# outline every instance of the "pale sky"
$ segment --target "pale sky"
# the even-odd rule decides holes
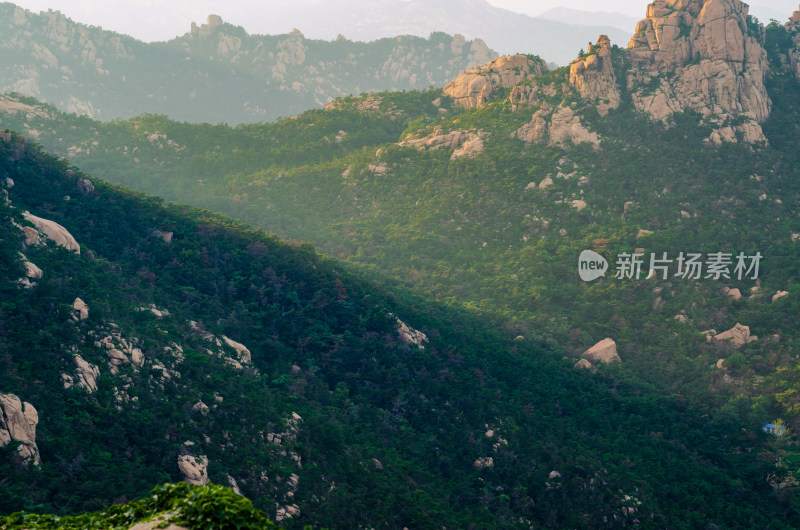
[[[59,10],[75,21],[130,35],[144,41],[167,40],[188,32],[191,22],[203,23],[209,13],[220,14],[225,21],[242,26],[250,33],[266,33],[263,25],[275,12],[287,5],[285,0],[55,0],[11,0],[15,4],[35,12],[51,9]],[[643,18],[648,0],[604,0],[601,4],[595,0],[487,0],[491,5],[534,16],[556,7],[565,7],[579,10],[616,12],[638,19]],[[772,16],[784,21],[798,6],[797,0],[751,0],[751,11],[765,23]],[[329,5],[341,0],[319,0]],[[287,32],[292,28],[288,27],[270,33]],[[303,29],[302,20],[292,25]]]

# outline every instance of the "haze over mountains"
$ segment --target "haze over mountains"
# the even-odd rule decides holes
[[[210,13],[218,14],[231,23],[242,26],[251,34],[285,34],[296,28],[311,39],[334,40],[340,34],[353,41],[369,41],[401,35],[429,36],[431,32],[460,33],[468,39],[480,38],[500,53],[532,53],[559,64],[567,63],[580,48],[586,48],[586,34],[608,34],[614,42],[623,45],[632,27],[627,27],[624,32],[604,23],[592,22],[582,15],[576,23],[566,19],[540,19],[492,6],[484,0],[381,0],[370,2],[359,0],[344,0],[336,2],[324,2],[315,0],[282,3],[277,8],[237,3],[220,5],[210,2],[182,8],[171,6],[159,7],[157,12],[140,5],[98,6],[96,13],[81,10],[79,5],[61,8],[77,22],[82,22],[81,14],[97,26],[100,14],[140,21],[143,26],[154,25],[170,20],[171,26],[160,34],[159,40],[169,40],[184,33],[192,21],[200,23]],[[176,27],[174,20],[180,20],[180,26]],[[36,3],[39,10],[44,4]],[[130,31],[135,37],[139,32]],[[195,13],[192,19],[187,13]]]

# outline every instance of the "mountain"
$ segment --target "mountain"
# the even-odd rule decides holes
[[[795,205],[798,71],[798,14],[786,25],[757,26],[746,15],[744,5],[731,1],[654,5],[627,49],[618,49],[602,38],[567,68],[546,73],[534,57],[514,56],[463,72],[443,89],[338,99],[324,109],[275,123],[233,128],[176,123],[157,115],[105,124],[64,114],[30,99],[5,97],[2,125],[20,130],[97,175],[173,200],[220,210],[289,238],[304,240],[370,274],[389,275],[426,296],[502,316],[509,337],[540,338],[564,346],[575,363],[586,349],[607,336],[619,342],[624,366],[661,388],[725,407],[753,430],[779,416],[797,429],[794,394],[784,392],[794,375],[796,270],[792,267],[800,238]],[[586,285],[574,274],[579,254],[588,248],[605,254],[613,270],[618,253],[669,254],[675,275],[680,254],[711,252],[766,256],[758,278],[731,275],[698,282],[673,280],[634,282],[608,277]],[[735,332],[746,344],[729,345],[723,340]]]
[[[70,159],[64,163],[16,134],[4,133],[0,165],[10,203],[2,206],[0,326],[0,400],[4,413],[1,511],[78,512],[142,497],[156,484],[184,479],[234,485],[259,508],[288,526],[487,527],[797,527],[800,325],[800,158],[800,9],[784,24],[757,25],[738,0],[659,1],[650,6],[625,50],[601,36],[567,67],[549,71],[537,56],[511,55],[465,70],[441,88],[343,97],[289,120],[235,127],[180,123],[156,114],[108,123],[68,114],[30,98],[7,94],[0,101],[0,122]],[[286,244],[220,215],[140,195],[141,191],[235,216],[295,242]],[[68,164],[135,190],[104,182]],[[317,254],[302,239],[344,263]]]
[[[589,28],[583,28],[569,21],[544,20],[492,6],[485,0],[380,0],[368,3],[358,0],[346,0],[334,3],[317,0],[302,0],[285,5],[268,16],[248,21],[256,31],[264,33],[282,32],[291,27],[297,27],[316,38],[333,39],[340,33],[353,40],[370,41],[386,36],[409,34],[423,36],[440,31],[463,34],[468,38],[479,38],[503,54],[532,53],[559,64],[566,64],[586,42],[585,35],[603,33],[610,35],[615,42],[622,43],[631,28],[626,28],[624,32],[600,22],[592,23]],[[242,12],[232,16],[239,16],[244,22],[249,13]]]
[[[0,510],[67,514],[143,499],[125,507],[69,518],[17,514],[0,520],[4,528],[86,527],[89,521],[122,529],[157,513],[175,522],[238,520],[252,529],[269,527],[246,501],[233,503],[234,493],[181,486],[158,488],[145,500],[153,485],[181,480],[194,485],[225,484],[289,528],[378,526],[395,527],[605,527],[651,520],[664,527],[699,520],[731,528],[759,526],[790,527],[798,521],[774,497],[764,478],[775,466],[756,455],[779,447],[766,440],[758,452],[739,424],[676,396],[664,397],[616,369],[608,350],[588,358],[610,365],[603,375],[573,369],[561,350],[535,340],[507,339],[494,321],[415,297],[391,281],[381,286],[357,277],[349,268],[315,254],[307,245],[288,244],[213,213],[172,205],[93,178],[13,134],[3,133],[0,143],[3,182],[0,293],[0,410]]]
[[[608,26],[627,33],[635,26],[638,20],[632,17],[617,12],[599,11],[587,11],[562,7],[555,7],[544,12],[534,17],[540,19],[549,20],[581,26]],[[624,41],[617,41],[621,44]]]
[[[462,37],[436,33],[425,39],[407,36],[382,39],[369,44],[352,42],[343,38],[330,42],[307,39],[298,31],[276,36],[254,36],[213,16],[202,26],[193,25],[191,32],[165,43],[146,44],[118,34],[75,23],[56,11],[34,14],[6,2],[0,5],[0,26],[4,28],[0,65],[3,81],[1,91],[13,91],[45,100],[64,110],[105,120],[130,117],[147,112],[160,112],[178,120],[236,123],[264,121],[289,116],[323,104],[336,97],[378,90],[420,89],[443,83],[465,68],[488,61],[497,55],[480,40],[467,41]]]

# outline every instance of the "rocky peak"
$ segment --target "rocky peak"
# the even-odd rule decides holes
[[[747,17],[748,6],[739,0],[657,0],[648,6],[646,18],[638,23],[628,46],[627,55],[632,66],[627,81],[635,106],[657,120],[664,120],[673,113],[688,110],[697,112],[719,127],[710,139],[718,144],[720,140],[736,141],[736,133],[746,142],[766,141],[759,125],[769,117],[771,103],[763,83],[767,62],[766,53],[756,38],[748,34]],[[745,117],[745,123],[734,126],[727,124],[731,119]]]
[[[532,59],[525,55],[518,54],[500,57],[486,64],[473,67],[463,72],[443,88],[443,94],[452,97],[456,104],[466,108],[478,108],[484,105],[496,89],[511,87],[530,77],[541,74],[547,71],[546,65],[540,58]]]
[[[791,69],[797,80],[800,81],[800,9],[799,9],[793,13],[793,14],[785,25],[786,30],[788,31],[792,39],[794,47],[788,52]]]
[[[223,24],[222,18],[218,15],[210,14],[207,18],[207,22],[199,27],[193,21],[191,24],[191,35],[203,38],[209,36],[212,32],[214,28]]]
[[[600,35],[596,44],[589,43],[588,51],[586,55],[576,58],[570,65],[569,84],[576,89],[584,99],[596,100],[598,112],[603,116],[607,115],[609,109],[616,109],[620,103],[620,95],[612,62],[611,45],[610,39],[605,35]]]

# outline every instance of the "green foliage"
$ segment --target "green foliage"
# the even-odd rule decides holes
[[[126,529],[135,524],[148,521],[157,521],[162,525],[174,524],[191,528],[203,528],[247,530],[259,530],[279,527],[264,517],[262,512],[253,508],[252,503],[226,487],[214,485],[200,486],[190,486],[184,483],[160,485],[152,490],[152,496],[122,505],[116,505],[100,512],[71,516],[43,515],[19,512],[6,517],[0,517],[0,528],[9,530],[18,529],[40,530],[59,529]]]

